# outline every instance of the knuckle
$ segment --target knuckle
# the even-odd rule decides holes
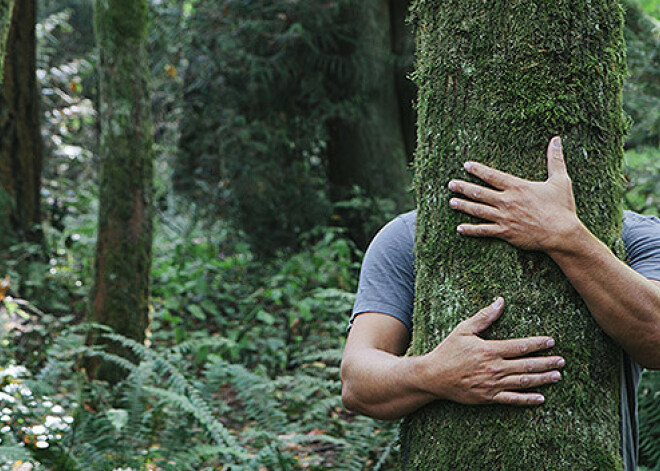
[[[497,236],[504,237],[504,238],[509,237],[512,233],[511,228],[505,224],[507,223],[503,224],[498,224],[498,225],[495,231]]]
[[[477,354],[479,359],[486,359],[491,357],[492,353],[491,349],[487,344],[484,344],[479,346],[475,349],[476,356]]]
[[[511,210],[515,208],[516,204],[516,200],[510,196],[505,196],[501,198],[501,204],[504,209]]]
[[[530,385],[530,377],[526,375],[522,375],[519,380],[519,383],[521,387],[526,387]]]
[[[533,361],[528,359],[529,360],[525,360],[524,365],[524,371],[530,373],[534,371],[534,365]]]
[[[502,372],[502,370],[498,365],[494,364],[491,363],[486,366],[485,369],[486,374],[491,377],[495,377],[499,376]]]

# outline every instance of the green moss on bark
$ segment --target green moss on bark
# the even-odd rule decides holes
[[[541,180],[547,178],[545,148],[551,136],[562,135],[568,169],[573,180],[580,219],[606,244],[621,254],[622,141],[626,130],[621,107],[621,91],[625,68],[621,7],[618,1],[557,1],[461,2],[454,0],[415,0],[412,8],[417,31],[418,57],[415,78],[419,88],[416,187],[418,202],[416,249],[417,277],[412,354],[424,354],[436,346],[457,324],[501,295],[509,302],[501,320],[486,333],[488,338],[507,338],[549,334],[558,341],[553,353],[564,356],[568,361],[560,384],[542,388],[547,404],[533,409],[501,406],[471,407],[439,401],[408,417],[402,426],[403,457],[409,470],[542,469],[621,470],[619,420],[620,350],[595,323],[583,302],[551,260],[543,254],[520,251],[500,241],[460,237],[454,228],[468,218],[449,209],[447,183],[451,178],[466,177],[461,165],[467,160],[478,161],[528,179]]]
[[[151,262],[152,226],[153,129],[149,91],[146,46],[147,0],[97,0],[95,5],[97,40],[99,44],[100,106],[99,115],[101,130],[99,151],[101,162],[99,224],[96,254],[96,270],[92,312],[94,321],[110,326],[117,332],[139,341],[143,341],[148,321],[149,275]],[[113,381],[120,376],[110,367],[102,364],[97,376]]]

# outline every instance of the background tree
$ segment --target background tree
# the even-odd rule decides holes
[[[42,159],[42,145],[41,141],[39,96],[36,79],[36,39],[35,35],[36,15],[36,0],[27,0],[15,3],[11,26],[8,37],[2,93],[0,100],[0,250],[6,249],[14,243],[20,241],[39,242],[42,236],[41,229],[40,198]]]
[[[148,28],[148,5],[146,0],[97,0],[96,5],[96,29],[99,48],[100,108],[99,116],[101,127],[99,152],[101,161],[97,244],[95,264],[95,280],[92,299],[92,320],[110,326],[118,333],[140,342],[144,339],[148,320],[149,275],[151,263],[152,228],[153,133],[145,42]],[[103,363],[98,372],[99,377],[113,381],[119,377],[113,368]]]
[[[404,51],[413,38],[403,33],[406,4],[376,0],[357,2],[353,0],[294,2],[275,0],[248,3],[230,0],[221,3],[202,1],[197,4],[191,22],[190,62],[185,79],[185,118],[182,122],[181,150],[174,176],[175,187],[200,202],[211,195],[212,207],[234,217],[260,250],[295,245],[300,234],[319,224],[326,224],[331,214],[330,204],[352,198],[354,184],[364,191],[353,202],[343,206],[335,223],[348,227],[362,247],[389,216],[409,206],[407,160],[411,149],[402,125],[401,112],[408,116],[412,97],[403,77],[411,59],[410,50],[399,58],[393,49]],[[401,89],[407,93],[405,100],[400,98]]]
[[[402,116],[403,110],[399,93],[394,52],[396,15],[389,0],[367,0],[346,7],[344,11],[345,21],[355,29],[351,40],[344,43],[345,54],[357,57],[360,67],[348,77],[337,77],[338,87],[342,94],[355,97],[356,109],[347,116],[339,116],[329,121],[328,154],[328,175],[332,190],[332,198],[336,201],[349,200],[354,187],[360,187],[369,198],[392,200],[395,211],[402,212],[410,207],[412,203],[408,190],[409,180],[407,169],[408,156]],[[370,230],[364,231],[363,213],[343,210],[343,223],[349,227],[360,245],[365,247],[373,235]]]
[[[0,3],[0,72],[3,70],[6,47],[6,42],[9,29],[11,22],[11,13],[13,9],[13,0],[2,0]]]
[[[629,74],[624,87],[624,108],[626,112],[632,119],[632,125],[627,141],[627,147],[660,146],[660,22],[643,11],[635,1],[624,1],[626,25],[624,30],[627,50],[627,59]]]
[[[402,428],[402,454],[409,470],[453,469],[621,469],[619,422],[620,349],[598,327],[581,299],[557,267],[544,254],[523,252],[501,241],[461,238],[454,229],[464,217],[449,209],[447,182],[451,176],[462,175],[462,164],[471,159],[538,182],[546,178],[545,146],[552,135],[563,135],[569,173],[573,179],[579,217],[600,239],[620,253],[621,195],[621,164],[625,126],[621,106],[622,86],[625,69],[621,6],[618,1],[572,2],[569,9],[563,2],[490,2],[468,5],[457,1],[415,1],[412,7],[418,35],[418,61],[415,77],[419,87],[419,140],[416,161],[416,188],[419,201],[416,247],[417,276],[412,353],[420,356],[435,347],[458,323],[501,294],[509,303],[501,320],[486,334],[490,338],[513,338],[547,334],[559,340],[554,353],[570,358],[561,384],[544,389],[547,404],[535,409],[500,406],[476,408],[441,400],[407,417]]]

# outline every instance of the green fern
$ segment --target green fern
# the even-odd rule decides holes
[[[640,464],[645,466],[654,471],[660,471],[660,371],[646,371],[643,376],[638,393],[639,403],[640,445]]]

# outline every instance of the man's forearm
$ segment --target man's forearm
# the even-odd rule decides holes
[[[593,316],[606,333],[614,339],[641,365],[648,368],[660,368],[660,285],[647,279],[615,257],[613,253],[581,224],[576,229],[572,237],[568,237],[562,246],[548,253],[558,265],[584,300]]]
[[[418,386],[421,374],[420,357],[399,357],[381,350],[370,348],[365,348],[353,353],[356,358],[345,358],[343,362],[342,371],[343,390],[342,395],[343,402],[349,410],[378,419],[392,420],[401,418],[433,401],[435,397]]]

